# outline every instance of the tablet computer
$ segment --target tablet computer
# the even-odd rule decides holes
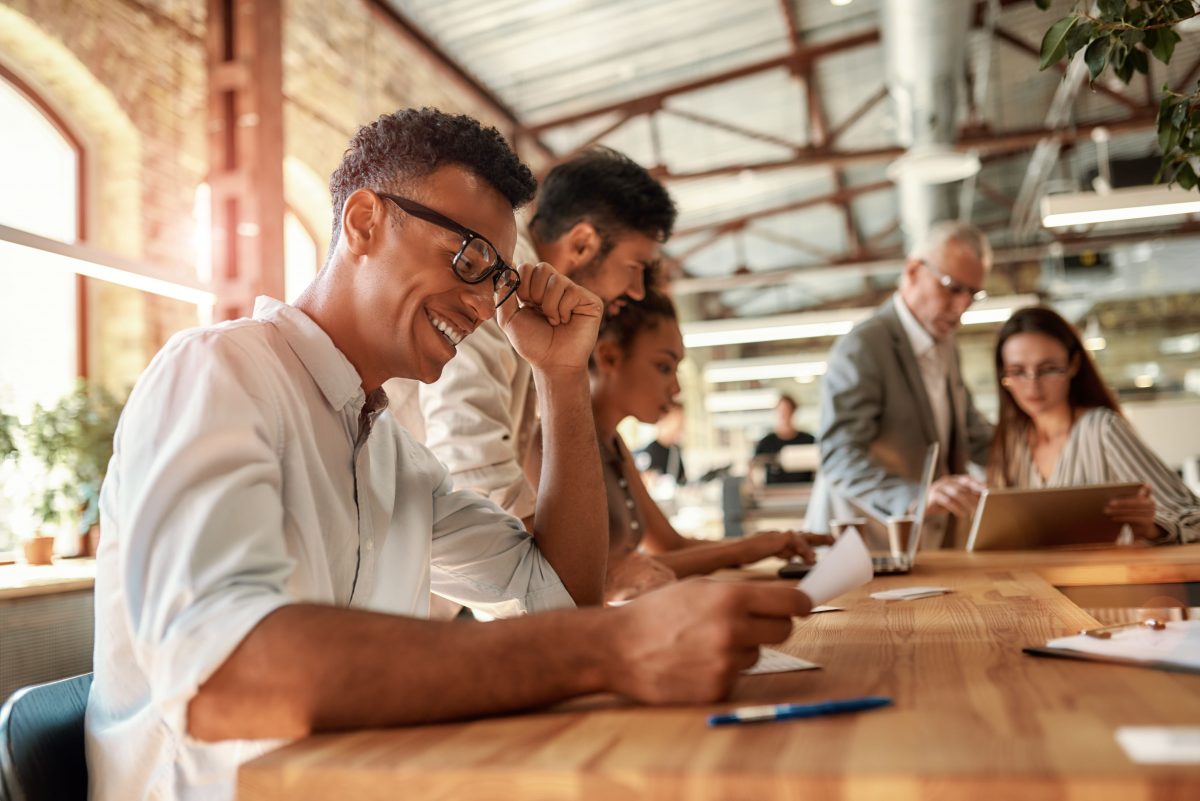
[[[967,551],[998,550],[1024,550],[1036,548],[1115,544],[1123,525],[1103,514],[1106,503],[1113,498],[1135,495],[1141,488],[1141,483],[1115,483],[1109,484],[1035,489],[993,489],[983,493],[975,514],[967,545]]]

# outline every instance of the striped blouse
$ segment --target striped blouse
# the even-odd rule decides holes
[[[1043,478],[1034,464],[1027,436],[1016,436],[1010,451],[1012,462],[1006,472],[1013,478],[1012,486],[1020,488],[1054,487],[1137,481],[1149,484],[1157,507],[1155,521],[1168,535],[1162,542],[1184,543],[1200,540],[1200,501],[1181,480],[1137,435],[1124,417],[1107,408],[1097,407],[1085,411],[1074,423],[1053,471],[1048,480]]]

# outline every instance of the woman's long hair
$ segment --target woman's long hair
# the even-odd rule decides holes
[[[1028,436],[1031,419],[1017,404],[1009,391],[1001,382],[1004,367],[1002,350],[1007,339],[1019,334],[1040,334],[1058,341],[1067,351],[1069,364],[1077,364],[1077,371],[1070,381],[1068,400],[1073,410],[1103,407],[1121,413],[1117,400],[1100,375],[1090,354],[1084,347],[1077,331],[1055,311],[1041,306],[1021,309],[1012,315],[1000,330],[994,350],[994,357],[999,403],[999,414],[989,457],[988,470],[989,486],[1010,487],[1013,482],[1010,459],[1017,437]]]

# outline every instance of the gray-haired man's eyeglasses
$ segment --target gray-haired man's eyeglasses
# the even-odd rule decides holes
[[[955,297],[964,297],[969,296],[973,302],[981,301],[987,298],[988,294],[986,290],[981,288],[976,289],[960,282],[947,275],[922,258],[920,263],[925,266],[935,278],[941,287]]]

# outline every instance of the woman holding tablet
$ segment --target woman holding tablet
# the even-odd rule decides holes
[[[1005,488],[1039,488],[1135,481],[1144,482],[1139,495],[1111,500],[1104,511],[1113,519],[1128,525],[1136,538],[1157,543],[1188,542],[1200,539],[1200,501],[1133,431],[1073,327],[1055,312],[1042,306],[1018,310],[1001,328],[995,350],[999,400],[999,415],[988,468],[989,486]]]
[[[714,542],[681,537],[645,489],[633,459],[616,428],[623,419],[632,416],[645,423],[656,423],[670,408],[680,388],[675,374],[684,354],[683,340],[673,304],[668,297],[648,287],[642,301],[628,301],[618,313],[605,316],[590,367],[592,376],[591,395],[608,497],[610,545],[606,600],[622,600],[677,577],[707,573],[726,567],[734,567],[772,556],[814,561],[810,544],[833,542],[831,537],[786,531],[765,532],[751,536]]]

